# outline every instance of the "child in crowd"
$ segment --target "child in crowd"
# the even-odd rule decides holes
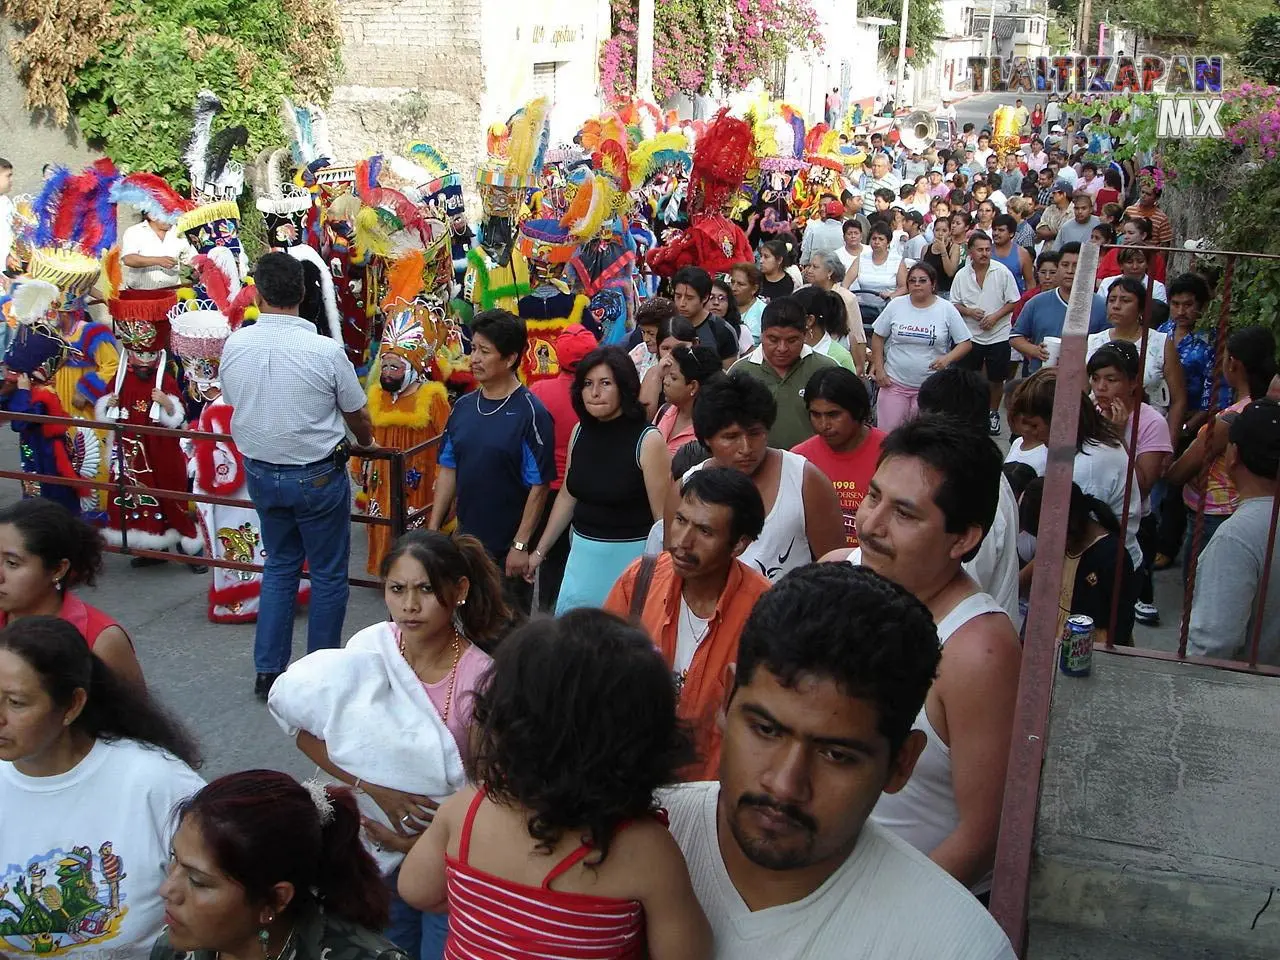
[[[676,718],[676,698],[670,672],[643,631],[603,611],[582,608],[560,617],[529,622],[505,639],[474,702],[474,748],[467,764],[469,786],[442,803],[431,826],[405,859],[399,878],[399,895],[420,910],[449,910],[448,957],[467,958],[498,955],[699,960],[711,956],[711,931],[694,895],[684,860],[655,804],[654,791],[676,780],[677,770],[693,759],[691,742]]]

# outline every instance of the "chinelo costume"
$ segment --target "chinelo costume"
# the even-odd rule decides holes
[[[753,108],[749,118],[753,125],[758,172],[754,182],[755,220],[749,222],[747,233],[753,249],[781,234],[793,232],[791,201],[796,175],[809,166],[804,157],[806,127],[802,116],[787,104],[774,104],[763,97]]]
[[[725,215],[753,164],[753,133],[748,123],[728,115],[727,109],[722,109],[700,135],[694,148],[692,173],[689,184],[690,227],[647,254],[649,267],[660,276],[671,276],[683,266],[698,265],[713,274],[727,272],[733,264],[752,260],[752,253],[745,232]]]
[[[177,227],[197,254],[208,255],[217,248],[226,249],[241,280],[248,274],[248,265],[239,234],[240,213],[237,201],[244,188],[245,174],[243,164],[230,158],[231,151],[247,143],[247,130],[242,126],[224,128],[215,134],[212,130],[213,120],[221,110],[221,103],[211,91],[201,91],[195,104],[193,130],[184,158],[189,171],[194,208],[181,214],[177,221]],[[197,287],[197,296],[204,297],[208,293]]]
[[[127,361],[118,369],[112,392],[99,399],[95,407],[96,419],[143,425],[181,428],[186,419],[180,387],[169,367],[168,347],[169,317],[155,318],[138,313],[117,322],[117,335],[128,353]],[[180,549],[184,554],[197,555],[203,546],[185,500],[143,493],[109,491],[105,540],[123,546],[127,534],[128,545],[153,550]],[[181,491],[187,490],[187,466],[178,439],[170,435],[115,434],[109,444],[110,480],[155,489]],[[157,389],[164,396],[158,400],[153,394]]]
[[[69,416],[50,383],[72,351],[48,318],[48,311],[60,295],[56,287],[43,281],[25,280],[15,284],[11,297],[6,297],[5,310],[17,320],[17,330],[4,356],[4,363],[10,375],[0,393],[0,407],[14,414],[26,413],[60,417]],[[92,433],[57,424],[29,422],[15,419],[10,424],[19,437],[19,453],[23,471],[32,474],[56,475],[70,480],[97,475],[101,448]],[[87,492],[75,486],[32,480],[23,482],[23,498],[39,496],[58,502],[75,515],[81,514],[81,498]],[[15,375],[26,375],[30,381],[30,388],[18,388]]]
[[[385,303],[386,314],[377,367],[369,380],[367,391],[375,440],[382,448],[406,450],[442,434],[450,413],[448,395],[434,357],[445,334],[445,305],[438,297],[422,296],[406,301],[396,292],[394,302]],[[438,446],[434,445],[405,458],[403,479],[404,509],[411,515],[432,505]],[[392,484],[388,472],[393,465],[387,460],[353,460],[352,472],[363,493],[357,498],[371,517],[390,517]],[[390,527],[369,524],[367,571],[377,575],[393,539]],[[410,522],[415,526],[425,523],[425,515]]]

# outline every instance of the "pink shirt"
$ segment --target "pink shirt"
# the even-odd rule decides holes
[[[1172,454],[1173,450],[1170,434],[1166,419],[1156,410],[1148,404],[1142,403],[1138,410],[1138,426],[1137,447],[1133,457],[1152,452]],[[1132,417],[1125,423],[1123,439],[1127,447],[1132,436]],[[1150,496],[1142,498],[1142,510],[1144,517],[1150,510]]]
[[[677,433],[673,433],[675,425],[679,412],[674,404],[669,404],[666,409],[660,416],[655,425],[667,444],[669,452],[673,456],[684,445],[697,439],[691,424],[684,429]]]
[[[443,717],[446,703],[449,698],[450,681],[453,680],[453,694],[446,726],[455,739],[464,764],[468,762],[470,755],[470,728],[474,706],[474,693],[483,675],[492,661],[490,657],[474,644],[469,644],[459,658],[456,675],[452,678],[447,674],[439,682],[421,684],[439,714]],[[394,638],[399,641],[399,628],[392,622],[391,627]]]

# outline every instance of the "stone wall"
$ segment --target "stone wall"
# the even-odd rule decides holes
[[[78,170],[100,156],[86,145],[73,124],[66,128],[57,127],[51,120],[30,114],[24,107],[25,89],[7,53],[10,42],[17,36],[8,22],[0,22],[0,108],[0,155],[14,164],[13,195],[35,194],[42,185],[41,168],[48,163],[60,164]]]
[[[355,158],[381,151],[402,153],[407,143],[418,138],[431,143],[463,171],[474,171],[483,150],[481,96],[486,81],[481,56],[481,5],[473,0],[339,0],[338,5],[344,41],[345,80],[335,91],[327,111],[331,139],[342,158]]]

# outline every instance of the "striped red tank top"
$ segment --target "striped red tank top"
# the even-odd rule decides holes
[[[446,878],[449,914],[445,960],[513,960],[517,958],[557,958],[561,960],[627,960],[643,956],[645,927],[642,905],[636,901],[552,890],[550,884],[584,859],[593,849],[584,843],[550,870],[539,888],[521,884],[476,869],[467,863],[473,820],[486,792],[481,788],[471,802],[464,821],[457,858],[446,856]]]

